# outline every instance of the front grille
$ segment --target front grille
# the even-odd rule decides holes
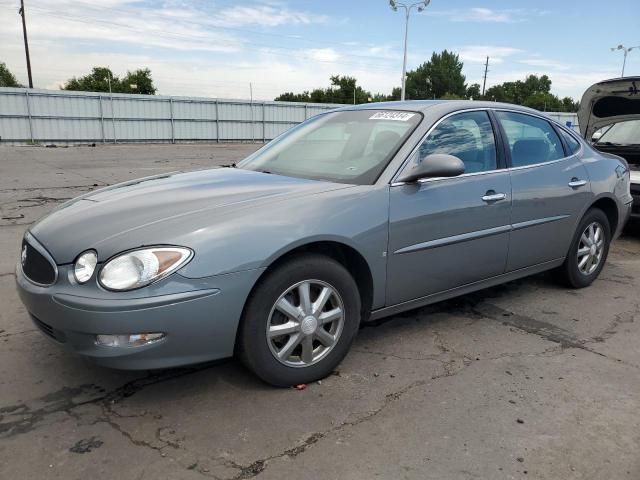
[[[55,329],[49,325],[43,322],[33,315],[31,313],[30,316],[33,322],[44,334],[57,341],[63,344],[66,340],[66,337],[64,333],[60,331]]]
[[[22,244],[21,262],[23,271],[26,277],[37,284],[44,285],[50,285],[56,281],[57,272],[55,264],[51,261],[37,249],[25,238]]]

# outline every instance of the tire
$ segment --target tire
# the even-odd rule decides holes
[[[330,374],[346,355],[358,331],[361,313],[361,300],[356,283],[346,268],[336,261],[323,255],[312,254],[294,257],[267,274],[254,289],[245,307],[239,332],[237,350],[240,358],[247,367],[265,382],[275,386],[284,387],[307,383],[323,378]],[[324,308],[317,308],[325,299]]]
[[[611,238],[610,225],[607,217],[601,209],[593,208],[586,212],[579,224],[573,239],[564,263],[559,269],[560,277],[564,284],[572,288],[583,288],[589,286],[599,275],[607,259]],[[589,243],[584,241],[595,235],[597,239],[595,250],[595,254]],[[596,236],[599,228],[601,237]],[[589,253],[585,254],[586,250],[589,249]],[[579,255],[578,249],[583,253]],[[589,261],[593,262],[589,267]]]

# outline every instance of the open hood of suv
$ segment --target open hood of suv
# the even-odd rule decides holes
[[[589,142],[594,132],[606,126],[624,121],[640,119],[640,77],[635,76],[606,80],[593,85],[586,90],[582,97],[578,114],[579,124],[581,135]]]

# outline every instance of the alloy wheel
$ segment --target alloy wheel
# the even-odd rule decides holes
[[[306,367],[315,364],[327,356],[337,343],[342,333],[345,321],[345,311],[343,301],[335,288],[326,282],[319,280],[304,280],[289,287],[276,301],[269,315],[266,333],[270,351],[278,361],[289,367]]]
[[[584,230],[580,238],[577,251],[577,263],[579,272],[584,275],[591,275],[598,267],[601,261],[604,250],[604,228],[597,222],[592,222]]]

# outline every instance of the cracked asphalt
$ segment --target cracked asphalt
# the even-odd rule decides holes
[[[330,479],[640,479],[640,236],[633,232],[616,241],[600,279],[589,289],[569,290],[559,287],[547,273],[402,314],[362,328],[350,354],[333,375],[302,390],[268,388],[233,361],[155,372],[124,372],[102,369],[60,350],[34,329],[15,293],[13,272],[23,232],[31,223],[63,201],[97,187],[136,177],[177,170],[202,168],[237,161],[259,146],[248,144],[223,145],[146,145],[55,148],[0,146],[0,372],[0,479],[234,479],[307,478]]]

